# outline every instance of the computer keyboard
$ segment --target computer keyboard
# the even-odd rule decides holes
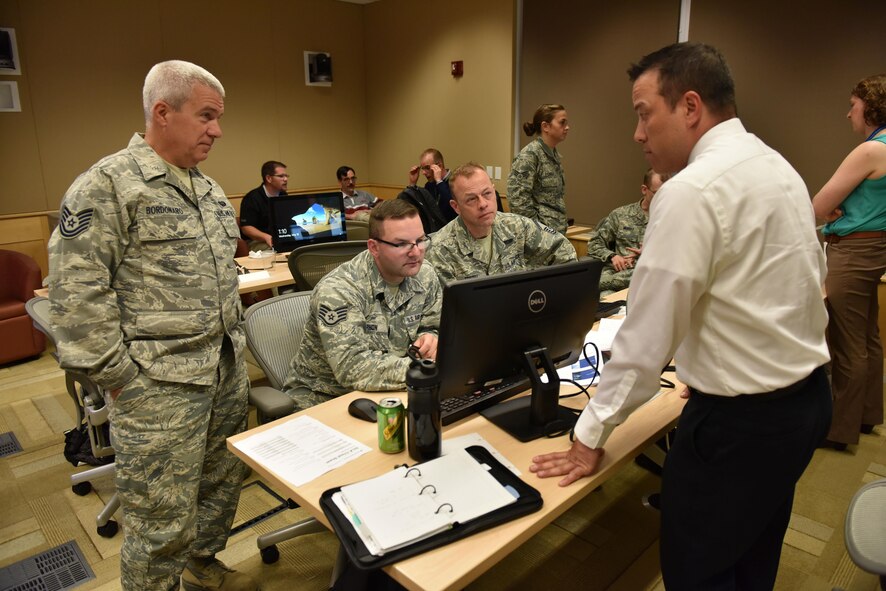
[[[514,377],[503,381],[494,385],[483,387],[465,394],[441,400],[442,425],[448,425],[461,419],[481,411],[528,389],[530,385],[528,378],[522,377],[518,378]]]
[[[599,319],[610,316],[618,312],[620,308],[626,305],[626,300],[617,300],[612,302],[600,301],[598,304],[596,312],[596,318]]]

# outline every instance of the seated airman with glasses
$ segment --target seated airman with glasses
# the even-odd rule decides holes
[[[370,211],[367,250],[330,272],[316,286],[310,302],[311,313],[300,348],[293,360],[284,388],[295,402],[298,411],[354,390],[371,391],[404,390],[406,372],[411,360],[406,351],[413,345],[422,358],[435,359],[442,298],[441,287],[434,270],[422,264],[431,241],[424,233],[418,211],[403,199],[385,200]]]

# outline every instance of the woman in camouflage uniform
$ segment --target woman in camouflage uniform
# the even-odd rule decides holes
[[[565,107],[558,104],[546,104],[537,109],[532,121],[523,123],[524,132],[529,136],[538,136],[535,140],[526,145],[515,158],[508,177],[507,194],[511,212],[536,220],[564,234],[567,228],[565,200],[565,178],[556,146],[566,139],[569,128]]]

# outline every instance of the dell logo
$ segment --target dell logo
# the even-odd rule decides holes
[[[540,290],[535,290],[529,295],[528,302],[528,306],[530,311],[534,313],[541,312],[544,308],[546,304],[546,296],[544,292]]]

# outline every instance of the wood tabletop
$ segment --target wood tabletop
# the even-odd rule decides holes
[[[496,427],[479,415],[474,415],[444,428],[444,439],[472,433],[479,433],[522,472],[523,480],[539,490],[545,500],[542,510],[459,541],[386,567],[386,571],[402,585],[415,590],[451,590],[463,588],[609,478],[671,428],[676,422],[685,401],[673,390],[667,390],[632,414],[608,439],[602,465],[595,475],[563,488],[557,485],[558,478],[540,479],[527,470],[534,455],[567,449],[570,444],[567,436],[521,443]],[[413,463],[406,452],[389,455],[378,451],[376,425],[351,417],[347,412],[348,402],[360,396],[376,400],[396,394],[354,392],[231,438],[227,447],[273,484],[278,491],[288,495],[324,524],[328,523],[319,506],[320,496],[325,490],[379,475],[398,464]],[[294,419],[302,414],[307,414],[369,446],[372,451],[300,487],[294,487],[277,474],[243,455],[233,444],[253,434]],[[587,400],[582,396],[562,401],[564,405],[582,408]],[[573,386],[563,386],[562,392],[575,391]]]
[[[266,270],[269,276],[268,278],[250,280],[250,275],[261,272],[258,270],[252,270],[248,273],[238,276],[239,280],[239,293],[242,294],[293,284],[294,280],[288,266],[288,253],[278,253],[272,267]],[[248,256],[234,258],[239,265],[246,266],[251,262]]]

